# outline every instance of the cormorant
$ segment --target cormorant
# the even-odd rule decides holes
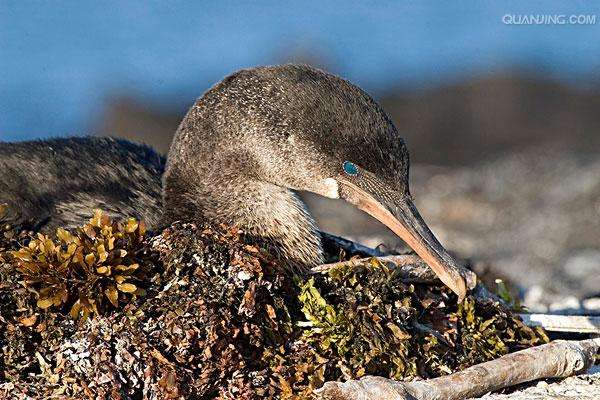
[[[462,300],[466,292],[465,271],[435,238],[413,204],[408,185],[409,157],[406,145],[388,115],[366,92],[341,78],[301,64],[241,69],[209,89],[190,109],[178,128],[168,155],[164,172],[162,206],[159,197],[159,177],[163,169],[163,159],[149,148],[121,140],[97,138],[58,139],[20,143],[0,143],[0,201],[17,207],[23,216],[35,218],[50,227],[79,224],[91,208],[100,207],[114,213],[142,217],[152,226],[177,220],[232,224],[242,227],[248,236],[268,246],[289,265],[307,267],[323,262],[321,238],[313,220],[294,191],[310,191],[326,197],[344,199],[379,220],[403,239]]]

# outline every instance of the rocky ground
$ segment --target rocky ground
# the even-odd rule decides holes
[[[572,377],[559,381],[552,382],[542,381],[532,386],[516,392],[508,394],[488,394],[481,399],[492,400],[595,400],[600,398],[600,368],[596,367],[587,375]]]

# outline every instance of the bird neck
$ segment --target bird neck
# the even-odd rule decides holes
[[[301,272],[312,266],[322,263],[324,258],[321,237],[311,216],[298,196],[290,190],[270,183],[221,174],[208,174],[191,180],[189,174],[179,174],[172,167],[164,182],[164,195],[165,215],[169,223],[176,220],[200,221],[216,224],[236,225],[242,229],[244,238],[265,248],[283,262],[293,271]]]

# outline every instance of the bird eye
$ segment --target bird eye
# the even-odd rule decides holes
[[[343,164],[343,168],[344,172],[348,175],[354,176],[358,175],[359,170],[358,169],[358,165],[357,167],[354,163],[347,161],[346,160]]]

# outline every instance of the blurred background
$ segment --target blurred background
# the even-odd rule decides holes
[[[362,87],[384,106],[407,141],[412,156],[411,187],[418,207],[442,242],[459,256],[472,260],[476,268],[512,281],[531,308],[544,311],[600,307],[600,56],[600,1],[589,1],[352,2],[342,1],[285,3],[278,1],[235,2],[149,1],[0,1],[0,142],[82,134],[118,136],[146,142],[166,154],[172,135],[187,108],[210,86],[238,68],[300,61],[341,75]],[[304,195],[321,228],[375,246],[402,247],[388,231],[369,218],[341,203]]]

